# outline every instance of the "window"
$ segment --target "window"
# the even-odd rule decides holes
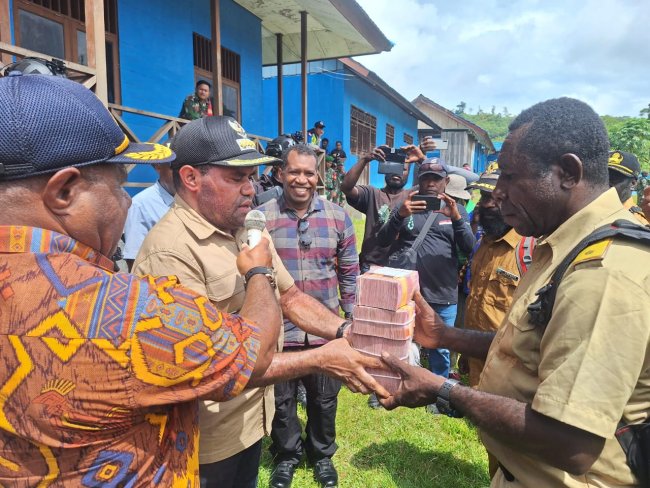
[[[394,136],[395,130],[394,126],[390,124],[386,124],[386,145],[389,147],[394,147]]]
[[[365,152],[370,152],[376,145],[376,127],[377,121],[376,117],[363,111],[355,106],[351,106],[351,114],[350,149],[352,153],[358,155]]]
[[[408,133],[404,133],[403,136],[403,141],[408,145],[409,145],[413,144],[414,138],[413,140],[413,136],[409,135]]]
[[[241,103],[240,99],[241,89],[240,81],[241,67],[241,60],[240,55],[222,46],[221,53],[223,111],[224,115],[230,115],[241,122]],[[195,72],[195,82],[203,78],[212,84],[212,63],[211,54],[212,44],[211,40],[194,32],[193,35],[194,62]]]
[[[19,46],[64,60],[86,65],[88,64],[85,25],[85,0],[14,0],[14,18],[18,20],[15,25],[16,29],[16,42]],[[108,101],[112,103],[119,101],[119,72],[117,14],[117,0],[104,0],[104,12],[106,44],[106,62],[108,89]]]

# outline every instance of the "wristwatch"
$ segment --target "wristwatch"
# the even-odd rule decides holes
[[[451,391],[460,381],[452,379],[447,379],[443,384],[437,395],[436,406],[439,412],[450,417],[459,418],[463,417],[462,413],[453,408],[450,398]]]
[[[244,282],[245,288],[253,275],[262,274],[267,277],[272,288],[275,289],[276,287],[275,277],[273,268],[260,266],[258,267],[254,267],[249,270],[244,277]]]
[[[350,320],[345,320],[339,327],[337,330],[336,335],[336,339],[339,339],[343,337],[346,330],[352,325],[352,321]]]

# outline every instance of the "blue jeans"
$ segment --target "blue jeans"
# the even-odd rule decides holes
[[[448,349],[425,349],[428,358],[429,370],[435,374],[448,378],[450,370],[450,354]],[[455,304],[450,305],[434,304],[429,304],[441,318],[446,325],[453,327],[454,325],[457,313],[457,305]]]

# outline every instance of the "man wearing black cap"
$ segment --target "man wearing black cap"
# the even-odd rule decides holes
[[[615,188],[623,205],[629,210],[642,225],[647,225],[649,224],[645,217],[641,208],[635,204],[631,193],[636,189],[638,179],[640,175],[641,168],[637,158],[634,154],[621,151],[612,151],[609,155],[608,165],[609,181],[609,186]],[[643,199],[643,195],[639,195],[639,199]]]
[[[242,277],[235,266],[236,258],[246,240],[244,220],[252,205],[254,191],[251,180],[259,165],[278,163],[276,158],[260,154],[239,123],[234,118],[214,116],[193,121],[181,129],[170,146],[178,156],[173,166],[177,192],[172,208],[149,233],[140,250],[134,266],[134,272],[175,274],[187,286],[208,296],[219,309],[236,312],[240,309],[248,277]],[[233,401],[222,403],[207,401],[201,403],[199,414],[201,436],[199,454],[202,488],[247,488],[256,486],[262,437],[270,432],[274,411],[273,387],[267,387],[248,391]],[[271,245],[275,272],[266,273],[277,285],[277,292],[284,317],[307,332],[331,340],[328,344],[314,350],[275,354],[271,367],[263,379],[267,385],[318,372],[336,376],[357,392],[379,389],[379,393],[386,393],[362,368],[376,363],[353,350],[345,339],[333,340],[341,337],[348,323],[327,309],[319,302],[298,289]],[[289,470],[276,477],[280,488],[290,486],[294,470]]]
[[[126,164],[170,163],[175,155],[166,146],[130,143],[100,101],[82,85],[55,76],[18,74],[0,79],[0,315],[0,347],[3,363],[0,374],[0,484],[4,486],[198,486],[198,398],[226,401],[256,383],[270,365],[281,322],[280,310],[265,276],[252,277],[239,316],[222,313],[205,298],[179,285],[176,277],[143,277],[114,272],[110,256],[114,254],[131,200],[121,186],[126,179]],[[239,273],[272,264],[267,240],[254,249],[242,251],[236,259]]]
[[[457,254],[458,249],[467,254],[471,252],[476,242],[470,226],[466,210],[444,192],[448,179],[447,172],[437,157],[423,161],[418,170],[419,190],[411,192],[402,205],[392,211],[389,218],[377,234],[378,243],[383,246],[390,245],[390,254],[400,254],[411,247],[430,216],[434,219],[424,239],[417,250],[417,268],[419,275],[421,292],[425,299],[437,312],[448,325],[453,326],[456,318],[458,293]],[[445,377],[449,376],[450,362],[449,351],[445,349],[427,350],[430,369],[435,373]],[[440,212],[426,211],[427,203],[411,199],[417,194],[440,198],[444,205]]]
[[[307,138],[307,143],[318,147],[321,147],[322,136],[324,133],[325,126],[324,121],[320,120],[314,123],[314,127],[308,131]]]

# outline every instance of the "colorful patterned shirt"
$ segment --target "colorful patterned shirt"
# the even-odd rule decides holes
[[[139,278],[129,274],[112,272],[113,263],[101,254],[67,236],[49,230],[16,226],[0,226],[0,447],[0,486],[106,487],[198,487],[198,397],[225,401],[242,392],[249,379],[259,351],[259,332],[237,315],[222,314],[206,299],[178,285],[175,277]]]
[[[359,274],[359,266],[354,229],[351,219],[343,208],[315,195],[306,214],[300,219],[294,210],[288,207],[284,195],[257,208],[265,214],[267,229],[271,236],[276,250],[300,290],[318,300],[335,314],[339,314],[339,305],[346,312],[351,313],[354,305],[356,289],[356,278]],[[285,322],[285,347],[325,344],[326,340],[312,335],[308,335],[286,319]]]

